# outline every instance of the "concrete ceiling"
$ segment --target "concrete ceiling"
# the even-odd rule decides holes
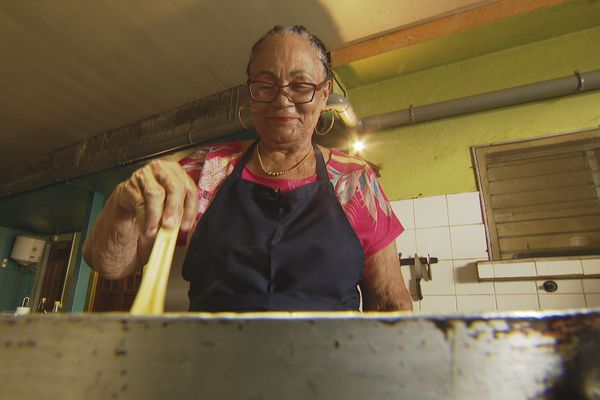
[[[255,40],[276,24],[302,24],[322,38],[330,49],[336,49],[362,39],[490,2],[478,0],[237,0],[161,0],[103,1],[47,0],[35,1],[6,0],[0,3],[0,143],[4,155],[0,159],[0,172],[24,160],[36,157],[188,102],[240,84],[245,80],[245,68],[250,48]]]
[[[598,25],[600,18],[600,2],[596,0],[557,1],[545,0],[512,1],[504,0],[224,0],[135,0],[118,2],[62,0],[42,0],[34,2],[8,0],[0,2],[0,147],[3,151],[0,160],[0,173],[22,162],[48,153],[242,83],[245,79],[245,67],[250,48],[254,41],[275,24],[303,24],[320,37],[333,52],[385,33],[404,30],[451,15],[457,15],[491,5],[543,3],[559,5],[488,24],[463,32],[447,34],[372,56],[338,65],[336,70],[347,87],[353,87],[388,78]]]

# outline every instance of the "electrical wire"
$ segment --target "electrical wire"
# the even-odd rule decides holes
[[[347,99],[347,92],[345,88],[340,82],[337,77],[337,75],[334,70],[333,72],[332,70],[332,74],[333,78],[338,85],[342,91],[345,98],[346,97]]]

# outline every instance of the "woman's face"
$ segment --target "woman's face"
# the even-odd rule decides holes
[[[288,33],[274,35],[265,40],[256,51],[249,69],[250,75],[250,81],[261,81],[281,85],[286,85],[290,83],[306,82],[318,85],[322,83],[326,75],[323,65],[319,58],[319,52],[308,40],[295,34]],[[262,140],[274,146],[298,145],[310,140],[322,110],[326,110],[326,103],[332,84],[329,80],[322,88],[317,90],[312,101],[305,104],[294,104],[282,93],[290,88],[281,88],[276,98],[271,103],[264,103],[253,101],[251,108],[253,116],[254,125]]]

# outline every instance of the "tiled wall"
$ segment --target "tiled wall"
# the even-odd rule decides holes
[[[595,307],[600,306],[600,279],[573,279],[557,280],[559,289],[553,293],[546,293],[541,286],[543,282],[531,280],[527,281],[496,282],[492,281],[479,282],[476,261],[488,260],[487,246],[478,192],[463,193],[397,201],[392,202],[393,209],[405,228],[405,232],[397,239],[398,251],[402,253],[402,258],[413,257],[415,253],[422,257],[429,255],[439,259],[438,264],[432,264],[433,280],[421,282],[423,297],[422,301],[416,301],[415,282],[411,275],[410,266],[401,266],[405,281],[413,296],[413,304],[415,312],[468,312],[553,309],[568,308]]]

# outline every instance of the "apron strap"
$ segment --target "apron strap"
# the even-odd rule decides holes
[[[240,178],[243,170],[245,166],[251,157],[254,150],[258,143],[260,139],[257,139],[250,145],[240,160],[236,165],[232,173],[232,176],[236,178]]]
[[[316,162],[316,166],[318,181],[322,183],[329,183],[329,178],[324,160],[322,153],[313,139],[313,147],[315,154]]]

